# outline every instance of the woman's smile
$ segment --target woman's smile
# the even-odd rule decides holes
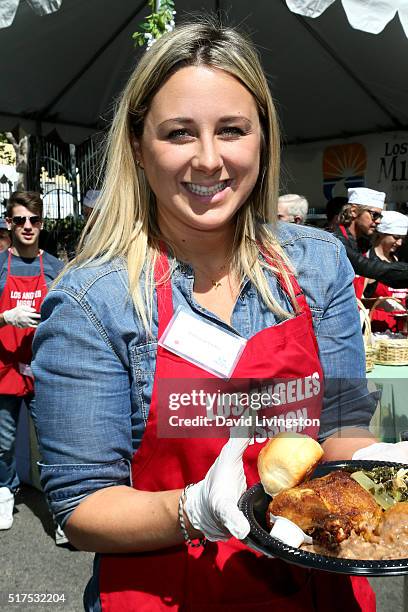
[[[206,185],[198,183],[190,182],[182,182],[182,186],[190,193],[206,201],[210,199],[219,194],[223,195],[216,200],[219,201],[225,194],[226,190],[230,187],[232,183],[232,179],[227,179],[229,180],[220,181],[211,185]]]

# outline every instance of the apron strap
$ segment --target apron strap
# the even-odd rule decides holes
[[[165,245],[162,241],[160,244],[160,252],[157,256],[154,272],[154,278],[156,287],[158,316],[158,338],[161,338],[174,312],[172,294],[172,289],[169,270],[169,266],[167,254],[167,250]]]
[[[44,277],[44,273],[43,260],[42,253],[43,252],[39,251],[40,275]],[[12,256],[11,248],[9,248],[8,251],[8,258],[7,271],[7,275],[10,275],[11,265],[11,254]]]
[[[289,275],[289,280],[293,290],[297,304],[301,312],[305,314],[311,329],[314,345],[318,355],[319,351],[317,340],[314,331],[312,314],[304,294],[297,281],[293,273],[290,272],[281,258],[279,258]],[[277,275],[277,279],[282,288],[289,297],[289,293],[287,283],[282,274],[278,272]],[[270,255],[259,242],[258,242],[261,253],[269,264],[273,266],[273,262]]]
[[[158,339],[162,336],[174,312],[172,296],[172,291],[167,252],[165,244],[161,241],[160,246],[160,252],[156,260],[156,264],[154,270],[154,278],[156,286],[157,295],[158,317]],[[295,294],[295,298],[300,311],[304,313],[313,329],[313,318],[305,297],[294,275],[289,272],[291,285]],[[281,286],[287,295],[289,295],[287,284],[282,275],[278,273],[277,278]],[[260,244],[261,252],[269,264],[274,265],[270,256]],[[314,336],[316,347],[317,342]]]
[[[285,269],[288,272],[290,284],[295,296],[296,301],[299,307],[303,311],[305,311],[305,306],[307,310],[310,310],[308,306],[301,288],[300,287],[294,274],[289,271],[286,266],[282,259],[276,254],[276,258],[278,258]],[[287,283],[282,274],[278,272],[276,276],[278,281],[285,293],[289,296],[289,292]],[[260,243],[258,243],[261,253],[267,262],[273,267],[273,261],[270,255],[264,248]]]
[[[43,260],[42,252],[40,251],[39,252],[40,273],[43,278],[44,277],[44,273]]]
[[[343,225],[339,225],[339,228],[344,237],[348,240],[349,238],[346,230],[344,226]]]

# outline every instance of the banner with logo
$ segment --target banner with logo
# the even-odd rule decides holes
[[[335,196],[347,196],[347,188],[363,186],[385,192],[389,209],[399,208],[402,203],[408,202],[408,131],[376,134],[341,140],[323,141],[300,145],[291,145],[284,149],[282,162],[281,193],[297,193],[305,196],[309,202],[309,211],[314,212],[325,208],[326,201]]]

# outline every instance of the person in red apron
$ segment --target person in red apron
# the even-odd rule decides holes
[[[372,332],[384,332],[388,330],[395,332],[406,330],[406,310],[405,305],[408,293],[408,288],[393,288],[378,281],[367,285],[363,297],[372,298],[389,297],[391,300],[378,304],[372,314]],[[407,234],[408,228],[408,217],[396,211],[384,211],[382,220],[378,226],[373,246],[368,253],[368,257],[388,262],[394,262],[399,261],[396,252],[401,245]],[[392,297],[399,301],[393,301]]]
[[[370,244],[370,240],[382,218],[385,199],[385,193],[366,188],[354,188],[348,190],[348,203],[343,209],[340,215],[339,227],[333,232],[344,245],[349,259],[356,274],[354,284],[356,297],[361,300],[369,278],[398,287],[405,287],[408,280],[408,265],[400,262],[387,262],[368,258],[367,254]]]
[[[299,410],[300,397],[306,418],[300,430],[316,438],[319,426],[323,372],[310,309],[301,288],[310,277],[296,279],[289,258],[266,219],[276,220],[279,144],[278,129],[268,85],[253,47],[233,29],[197,20],[162,36],[141,59],[127,85],[112,128],[105,182],[99,200],[99,215],[60,284],[47,296],[43,321],[35,342],[34,368],[37,384],[36,424],[43,449],[42,474],[51,502],[60,513],[69,488],[80,482],[76,497],[68,494],[70,507],[64,529],[75,547],[101,553],[97,604],[86,599],[86,610],[156,612],[168,610],[221,611],[258,610],[375,612],[375,598],[366,580],[310,571],[263,556],[243,544],[250,527],[237,505],[240,494],[257,480],[256,457],[271,432],[252,431],[252,421],[238,439],[229,437],[230,424],[207,436],[218,413],[206,419],[209,395],[200,400],[202,389],[249,390],[267,385],[279,386],[282,399],[278,410],[286,424]],[[350,271],[336,240],[313,229],[292,227],[291,234],[309,237],[297,247],[288,239],[299,262],[318,242],[323,254],[338,254],[327,293],[341,301],[343,285],[350,292]],[[350,458],[357,448],[374,444],[374,437],[363,427],[346,439],[331,433],[323,443],[327,458]],[[246,335],[233,332],[233,317],[248,291],[262,310],[260,326],[250,325]],[[107,481],[102,474],[105,448],[113,449],[112,471],[129,458],[123,446],[130,441],[136,450],[131,458],[131,487],[125,477]],[[65,361],[51,365],[49,356],[60,321],[66,316],[80,322],[64,330]],[[56,397],[62,384],[67,401],[59,394],[70,432],[53,433],[55,409],[49,397]],[[174,309],[175,276],[184,269],[189,295]],[[197,407],[193,418],[167,431],[165,423],[181,414],[189,390],[188,405]],[[350,322],[360,365],[362,348],[356,307]],[[119,333],[125,313],[122,307],[123,284],[136,305]],[[127,261],[129,292],[122,276],[120,288],[115,282],[117,262]],[[315,269],[319,277],[308,295],[313,302],[325,273]],[[84,377],[93,400],[80,397]],[[81,351],[81,364],[74,370],[71,355]],[[256,321],[248,307],[243,320]],[[207,546],[189,546],[207,537]],[[316,393],[301,394],[307,383]],[[150,373],[154,378],[152,388],[144,382]],[[228,414],[232,417],[238,407],[231,403]],[[140,421],[145,425],[140,436],[136,431]],[[91,349],[96,338],[98,350]]]
[[[358,240],[362,238],[369,238],[374,232],[382,216],[382,211],[384,207],[385,193],[365,188],[348,189],[347,223],[345,212],[341,215],[338,231],[340,231],[342,236],[349,244],[352,241],[356,246]],[[367,277],[357,274],[354,281],[354,286],[357,298],[361,300],[367,281]],[[363,250],[362,254],[365,258],[367,253]]]
[[[207,525],[206,535],[220,541],[209,542],[202,548],[179,545],[156,553],[128,556],[104,555],[101,562],[100,584],[102,611],[133,610],[159,611],[172,610],[261,610],[284,609],[289,612],[303,610],[343,610],[346,606],[353,610],[375,610],[374,597],[367,583],[363,589],[361,579],[333,576],[318,572],[312,572],[269,559],[248,549],[238,539],[230,538],[228,528],[210,516],[214,510],[210,504],[198,509],[196,501],[191,507],[199,528],[200,520]],[[205,448],[192,459],[192,437],[177,439],[162,438],[157,435],[158,420],[166,417],[159,412],[160,382],[164,380],[202,379],[209,374],[187,360],[159,346],[156,364],[155,382],[147,426],[141,446],[132,459],[133,487],[145,491],[158,491],[183,488],[185,484],[200,481],[214,462],[220,461],[220,452],[225,452],[225,439],[205,439]],[[312,374],[322,381],[322,374],[310,310],[296,280],[292,277],[293,287],[301,314],[278,327],[268,327],[248,341],[230,379],[302,379]],[[156,270],[159,325],[159,338],[163,334],[173,315],[170,283],[160,284],[161,275]],[[261,444],[255,443],[244,452],[245,483],[250,486],[259,481],[256,465]],[[222,491],[227,496],[229,475],[220,465],[219,481],[205,482],[201,486],[215,487],[214,497]],[[236,501],[232,499],[228,527],[239,536],[243,521],[236,506]],[[320,417],[320,403],[310,402],[308,417]],[[302,431],[316,438],[317,428],[307,427]],[[233,441],[242,444],[240,454],[233,459],[240,461],[245,444],[240,440]],[[167,268],[167,257],[162,253],[162,265]],[[245,491],[237,476],[239,494]],[[244,521],[241,539],[247,535]],[[160,567],[161,580],[157,580],[157,572]],[[333,588],[337,595],[333,601]]]
[[[14,495],[19,483],[15,462],[15,441],[18,418],[22,399],[29,405],[34,393],[34,383],[31,369],[32,343],[35,331],[40,319],[40,308],[47,292],[47,281],[50,282],[62,268],[61,262],[46,253],[47,278],[44,271],[44,254],[39,249],[39,238],[42,225],[42,201],[39,195],[33,192],[15,192],[10,197],[7,207],[7,221],[12,238],[12,247],[1,255],[0,268],[2,272],[3,283],[0,299],[0,530],[12,527]]]

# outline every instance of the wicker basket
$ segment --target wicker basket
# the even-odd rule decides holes
[[[366,367],[366,372],[370,372],[373,369],[376,362],[376,357],[377,349],[374,345],[370,346],[365,345]]]
[[[408,365],[408,339],[389,339],[381,338],[375,344],[376,348],[375,359],[375,363],[383,365]],[[371,320],[374,312],[378,305],[389,299],[389,297],[379,297],[374,303],[370,310],[370,320]],[[395,298],[391,298],[394,300],[405,306],[404,302],[402,300]]]
[[[373,343],[372,339],[371,328],[371,322],[368,311],[363,304],[358,298],[357,300],[359,310],[363,313],[364,319],[364,330],[363,335],[365,351],[366,363],[366,372],[371,371],[374,367],[376,355],[376,348]]]
[[[396,302],[403,306],[403,310],[398,313],[401,316],[408,317],[405,301],[401,299],[388,296],[384,296],[376,299],[373,304],[368,307],[369,309],[370,320],[372,320],[375,311],[382,303],[391,299]]]
[[[376,342],[376,350],[375,363],[383,365],[408,365],[408,340],[404,339],[381,339]]]

